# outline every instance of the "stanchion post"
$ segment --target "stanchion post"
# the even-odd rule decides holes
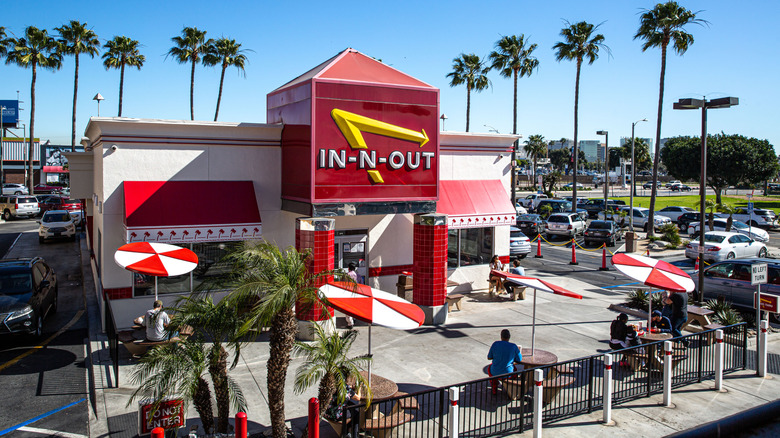
[[[313,397],[309,400],[308,419],[308,438],[319,438],[319,422],[320,417],[319,412],[319,401],[317,397]]]
[[[568,264],[573,265],[578,265],[578,263],[576,259],[576,239],[574,238],[573,237],[571,242],[572,248],[572,258],[570,263]]]
[[[247,438],[247,414],[243,412],[238,412],[235,417],[235,438]],[[309,431],[309,437],[313,436]],[[316,437],[320,436],[317,433]]]
[[[165,430],[161,427],[157,427],[152,430],[151,434],[151,438],[164,438],[165,432]]]
[[[541,242],[542,238],[540,233],[538,236],[537,234],[537,253],[535,256],[535,258],[543,258],[541,251]]]
[[[663,379],[663,405],[667,407],[671,406],[672,368],[672,357],[673,343],[670,341],[665,341],[664,344]]]
[[[766,374],[768,350],[767,348],[768,336],[768,320],[761,320],[760,323],[759,346],[758,347],[760,352],[758,366],[758,377],[765,377]]]
[[[602,249],[603,249],[602,258],[602,266],[598,269],[601,271],[607,271],[610,269],[607,267],[606,260],[606,243],[604,243]]]
[[[604,354],[604,365],[605,367],[603,381],[603,423],[608,425],[612,423],[611,417],[613,377],[612,376],[613,372],[612,368],[613,362],[613,358],[611,354]]]
[[[544,389],[542,385],[544,376],[543,375],[543,370],[537,369],[534,372],[534,379],[535,383],[534,390],[533,413],[533,438],[542,438],[543,405],[543,391]]]
[[[724,364],[724,343],[723,345],[724,334],[723,330],[719,329],[715,331],[715,391],[722,391],[723,378]]]
[[[458,410],[458,406],[460,387],[450,387],[449,390],[449,397],[450,401],[449,412],[449,438],[458,438],[459,433],[458,429],[459,423]]]

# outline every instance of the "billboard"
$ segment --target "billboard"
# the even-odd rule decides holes
[[[2,112],[2,121],[3,127],[8,128],[15,128],[17,125],[17,121],[19,113],[19,100],[0,100],[0,107],[3,107]]]

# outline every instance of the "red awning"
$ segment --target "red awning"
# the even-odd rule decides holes
[[[516,212],[506,191],[500,180],[440,180],[440,196],[437,205],[437,213],[448,214],[448,226],[452,229],[464,228],[487,227],[502,225],[516,225]]]
[[[124,217],[127,242],[145,241],[175,243],[247,240],[261,237],[261,220],[252,181],[124,181]]]
[[[68,169],[67,169],[62,166],[43,166],[42,171],[46,173],[69,173]]]

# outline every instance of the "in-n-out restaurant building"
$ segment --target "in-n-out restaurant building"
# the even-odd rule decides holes
[[[199,257],[199,267],[189,275],[160,279],[157,292],[168,305],[181,294],[189,292],[210,277],[224,274],[218,261],[232,246],[244,240],[261,238],[285,248],[311,249],[314,270],[345,268],[353,261],[367,284],[386,291],[395,291],[398,275],[405,270],[413,273],[413,301],[427,311],[427,324],[445,323],[448,278],[458,284],[457,291],[487,288],[488,262],[495,253],[505,262],[509,259],[509,227],[516,219],[509,195],[512,144],[519,136],[439,131],[439,90],[350,48],[268,94],[266,124],[92,117],[85,131],[85,153],[69,154],[72,196],[86,199],[88,238],[99,299],[109,301],[120,328],[152,306],[154,279],[126,271],[113,261],[114,251],[124,243],[142,241],[170,243],[191,248]],[[323,320],[323,315],[297,312],[300,321]]]

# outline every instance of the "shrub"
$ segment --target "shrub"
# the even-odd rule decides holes
[[[663,237],[663,240],[669,242],[672,249],[679,247],[681,243],[681,239],[679,234],[679,230],[677,226],[673,224],[666,224],[661,227],[660,231]]]

